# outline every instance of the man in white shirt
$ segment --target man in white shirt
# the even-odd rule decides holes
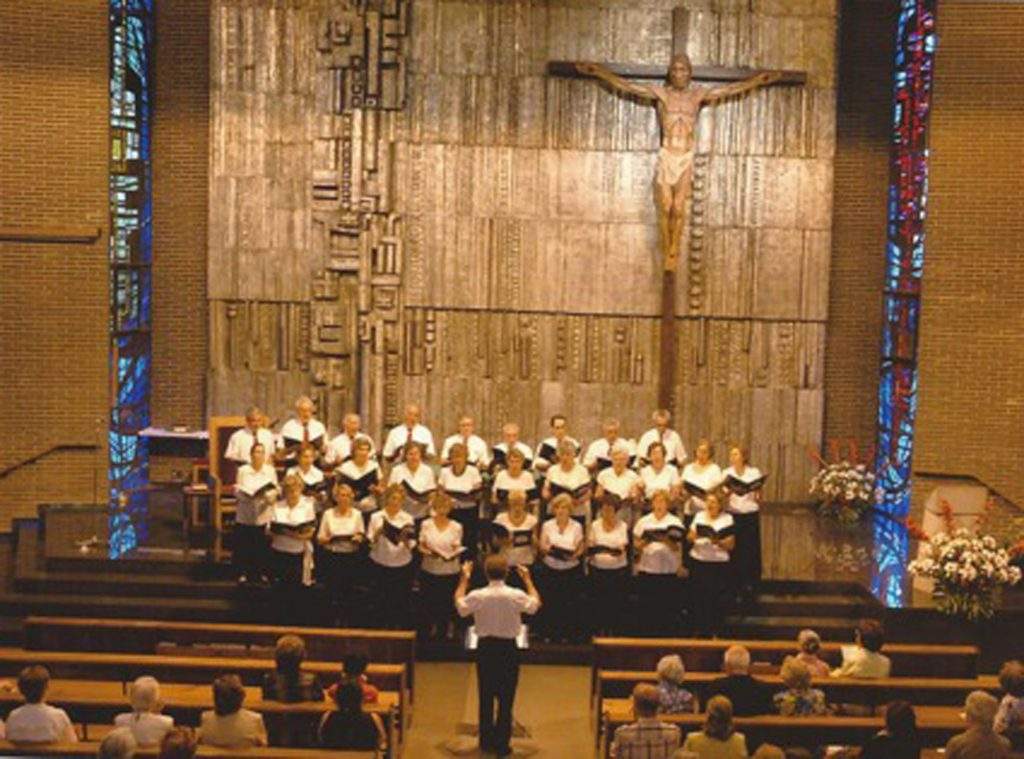
[[[433,436],[430,430],[420,423],[422,411],[418,404],[408,404],[405,408],[403,422],[390,430],[385,441],[382,451],[384,458],[387,462],[393,462],[398,459],[404,446],[410,441],[419,443],[423,446],[425,457],[432,458],[436,455],[436,451]]]
[[[289,464],[294,464],[297,458],[298,449],[304,444],[312,445],[319,453],[326,446],[326,429],[322,422],[314,418],[315,403],[308,396],[301,396],[295,403],[296,417],[285,422],[280,431],[283,450],[278,453],[277,460],[283,460]]]
[[[375,455],[375,447],[372,439],[366,434],[361,431],[361,419],[359,415],[354,413],[346,413],[343,419],[343,430],[329,442],[325,456],[325,463],[332,468],[340,467],[341,464],[350,459],[354,451],[354,444],[357,439],[363,439],[368,441],[370,447],[369,454],[371,458]]]
[[[624,438],[619,437],[620,425],[618,419],[608,419],[602,424],[603,437],[596,440],[588,446],[583,463],[594,476],[602,470],[612,465],[612,451],[617,446],[625,447],[629,455],[628,465],[632,468],[635,449],[633,442]]]
[[[667,409],[659,409],[652,413],[652,420],[654,427],[643,433],[638,442],[636,453],[637,457],[645,462],[650,462],[649,449],[652,444],[659,441],[665,446],[666,461],[681,467],[685,461],[687,456],[685,448],[678,433],[670,428],[671,414]]]
[[[478,639],[477,666],[480,751],[496,753],[500,757],[511,755],[512,710],[518,681],[519,659],[516,640],[522,628],[521,614],[536,614],[542,602],[527,568],[521,565],[516,568],[526,588],[525,592],[505,584],[509,565],[502,555],[491,555],[486,560],[483,568],[489,584],[466,594],[473,567],[472,562],[464,562],[459,584],[454,595],[457,612],[464,617],[472,615]],[[495,702],[497,702],[497,718],[495,722]]]
[[[76,743],[78,739],[72,723],[64,710],[44,703],[44,698],[50,682],[49,670],[40,665],[33,665],[24,668],[20,673],[18,679],[18,688],[27,703],[12,711],[8,717],[6,728],[6,739],[15,743]]]
[[[251,449],[256,442],[263,444],[267,455],[272,456],[275,451],[275,440],[272,432],[264,426],[265,417],[261,409],[256,406],[250,406],[245,415],[246,422],[245,426],[235,431],[229,439],[224,457],[240,464],[251,464]]]
[[[467,462],[481,470],[486,469],[490,461],[490,452],[487,443],[480,437],[474,434],[475,422],[472,416],[462,416],[458,423],[458,432],[446,438],[442,446],[441,461],[442,466],[448,466],[451,447],[457,443],[461,443],[466,446],[468,454]]]

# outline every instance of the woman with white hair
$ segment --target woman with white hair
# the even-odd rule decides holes
[[[945,748],[945,759],[1004,759],[1010,755],[1010,743],[1008,739],[996,733],[993,728],[994,721],[1000,703],[990,694],[984,691],[977,690],[970,692],[965,701],[965,718],[968,726],[964,732],[950,738]]]
[[[826,714],[827,706],[824,692],[811,687],[812,681],[809,669],[803,662],[793,657],[788,657],[784,660],[780,673],[782,681],[787,690],[774,694],[773,703],[781,716],[817,716]]]
[[[798,634],[797,643],[799,651],[795,658],[802,662],[808,669],[812,677],[828,677],[831,669],[828,663],[820,658],[821,642],[819,634],[811,629],[804,629]]]
[[[674,713],[695,713],[699,712],[698,700],[690,691],[683,687],[685,676],[685,669],[681,656],[673,654],[662,657],[659,661],[656,668],[659,682],[658,687],[660,706],[660,712],[669,714]]]
[[[623,440],[614,444],[611,449],[611,466],[602,469],[597,475],[595,496],[599,501],[611,495],[619,502],[619,516],[628,523],[633,524],[636,520],[635,512],[639,511],[637,507],[642,497],[643,487],[638,474],[628,466],[632,453]]]
[[[175,725],[172,717],[160,714],[162,707],[159,682],[151,676],[141,676],[128,686],[128,696],[132,711],[117,715],[114,720],[115,727],[128,729],[139,746],[145,747],[158,745],[166,732]]]
[[[119,727],[109,732],[100,744],[97,754],[98,759],[134,759],[139,744],[128,727]]]

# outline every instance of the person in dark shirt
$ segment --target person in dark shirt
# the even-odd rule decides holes
[[[275,650],[276,671],[265,674],[262,686],[262,695],[264,700],[292,703],[308,701],[322,701],[324,697],[322,686],[316,674],[301,671],[301,664],[305,657],[305,644],[299,636],[285,635],[278,639]],[[305,747],[316,745],[312,727],[303,715],[281,714],[265,720],[271,745],[289,747]]]
[[[379,715],[363,712],[363,692],[358,682],[350,680],[340,684],[335,693],[336,710],[326,713],[321,721],[318,733],[319,742],[322,747],[340,750],[373,750],[384,747],[386,739],[383,725]]]
[[[772,689],[768,684],[757,680],[749,675],[750,654],[746,647],[735,645],[728,648],[724,655],[724,666],[725,676],[712,681],[709,685],[707,691],[708,696],[723,695],[733,703],[733,713],[737,716],[752,716],[773,713],[772,700]]]
[[[864,745],[861,752],[861,759],[920,759],[921,743],[916,724],[916,715],[911,705],[905,701],[895,701],[888,705],[885,715],[885,729],[870,738]]]

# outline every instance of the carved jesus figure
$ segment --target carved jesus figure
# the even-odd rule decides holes
[[[680,54],[673,57],[668,70],[666,85],[646,85],[628,81],[599,64],[586,62],[576,63],[579,74],[595,77],[607,83],[617,92],[634,96],[655,103],[661,134],[661,142],[654,181],[655,202],[658,212],[659,240],[666,272],[675,270],[683,231],[685,226],[692,183],[695,123],[702,105],[744,93],[779,80],[784,73],[777,71],[761,72],[744,80],[716,87],[703,87],[691,84],[692,68],[688,55]]]

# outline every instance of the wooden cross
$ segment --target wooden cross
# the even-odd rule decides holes
[[[678,246],[668,246],[673,258],[662,269],[662,291],[660,320],[658,406],[675,411],[675,372],[677,345],[676,336],[676,280],[674,256]],[[737,67],[705,66],[693,66],[691,81],[737,82],[746,80],[759,72],[753,69]],[[605,63],[601,66],[624,79],[645,80],[666,80],[666,67],[617,63]],[[673,9],[672,20],[673,27],[672,44],[673,57],[686,51],[686,41],[689,29],[690,11],[684,8],[678,7]],[[550,75],[565,77],[581,77],[576,61],[550,61],[547,68]],[[801,84],[806,82],[806,72],[786,70],[774,83]]]

